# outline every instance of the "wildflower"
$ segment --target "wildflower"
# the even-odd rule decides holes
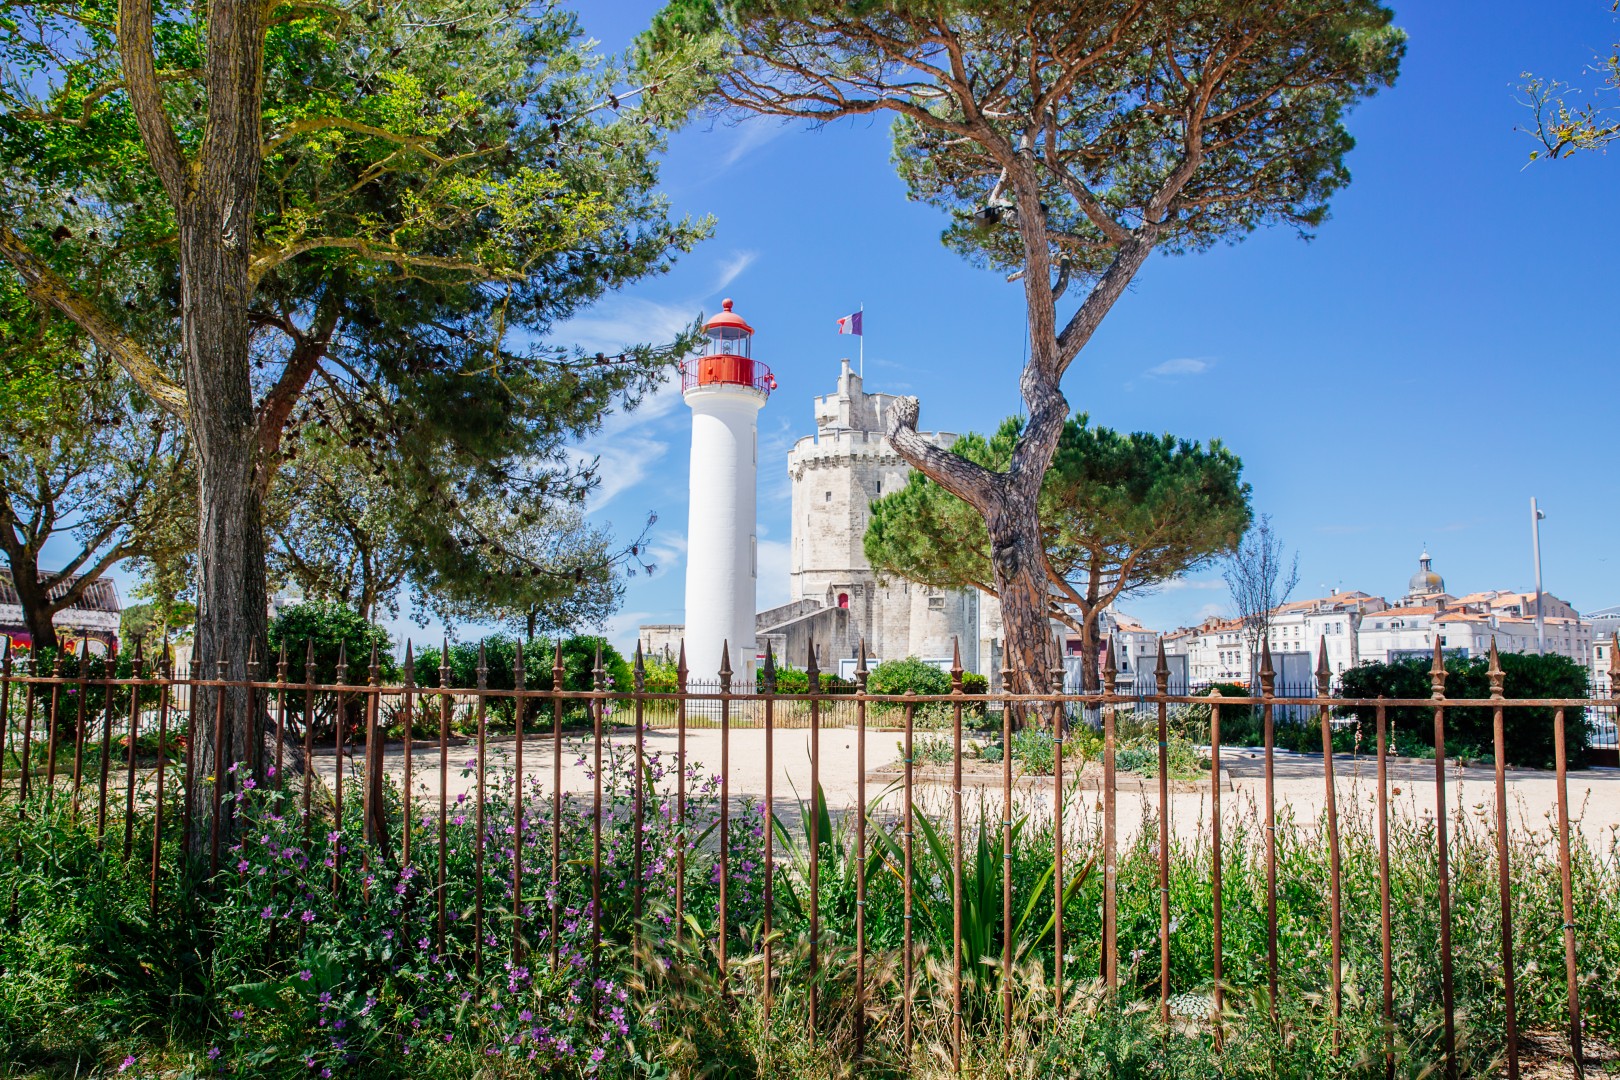
[[[121,1073],[127,1070],[136,1063],[137,1058],[133,1055],[129,1055],[121,1063],[118,1071]]]
[[[231,1011],[230,1017],[235,1020],[240,1020],[244,1018],[245,1014],[243,1010],[239,1009]]]
[[[270,919],[274,917],[273,907],[267,905],[261,912],[260,919]]]
[[[307,924],[314,922],[315,916],[312,910],[307,909],[303,911],[301,917],[302,921]]]
[[[217,1059],[220,1055],[222,1051],[217,1045],[208,1049],[207,1056],[211,1061]]]
[[[309,969],[305,969],[299,972],[299,978],[303,981],[309,981],[313,975]]]

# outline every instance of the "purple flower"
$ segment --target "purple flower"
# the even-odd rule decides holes
[[[312,976],[311,970],[305,969],[299,972],[299,978],[303,981],[309,981]]]
[[[244,1018],[245,1014],[243,1010],[238,1009],[232,1011],[230,1015],[233,1020],[240,1020]]]
[[[217,1059],[221,1053],[221,1049],[216,1046],[209,1048],[207,1056],[211,1061]]]
[[[118,1071],[121,1073],[127,1070],[136,1063],[137,1059],[134,1055],[129,1055],[121,1063]]]
[[[307,924],[313,922],[315,918],[313,911],[307,909],[303,911],[301,917],[302,921]]]

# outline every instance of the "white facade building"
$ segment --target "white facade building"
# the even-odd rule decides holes
[[[1329,667],[1335,677],[1359,663],[1431,656],[1436,640],[1448,655],[1475,657],[1486,655],[1493,641],[1500,652],[1536,652],[1535,594],[1496,590],[1456,597],[1446,592],[1445,581],[1433,568],[1431,555],[1424,551],[1405,595],[1393,604],[1364,592],[1335,592],[1330,596],[1290,602],[1273,610],[1267,632],[1279,689],[1307,691],[1314,683],[1319,648],[1325,643]],[[1163,636],[1172,669],[1193,685],[1212,682],[1249,682],[1258,668],[1240,620],[1211,618],[1196,628],[1184,628]],[[1566,656],[1594,670],[1595,630],[1570,604],[1545,592],[1541,597],[1546,652]]]

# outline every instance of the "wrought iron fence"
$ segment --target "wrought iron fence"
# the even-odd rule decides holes
[[[722,980],[734,977],[740,947],[758,969],[767,1008],[784,979],[804,978],[811,1030],[817,1026],[820,952],[831,933],[850,942],[857,1046],[867,1037],[870,951],[867,934],[872,815],[867,734],[888,729],[899,737],[897,836],[891,852],[903,884],[900,1038],[913,1039],[912,1005],[925,958],[913,936],[920,718],[927,716],[948,741],[949,836],[942,838],[952,864],[952,938],[948,958],[953,1052],[961,1059],[963,966],[999,968],[1002,1030],[1013,1027],[1014,920],[1029,897],[1014,897],[1010,869],[1002,870],[999,957],[966,956],[963,943],[964,759],[974,739],[1001,740],[1000,772],[980,789],[1000,792],[1001,851],[1011,867],[1014,789],[1031,786],[1012,761],[1015,732],[1027,725],[1050,731],[1051,771],[1034,779],[1052,823],[1050,987],[1059,1016],[1073,980],[1094,977],[1113,995],[1121,992],[1119,925],[1119,727],[1146,719],[1157,739],[1156,800],[1159,962],[1156,995],[1160,1018],[1172,1019],[1169,735],[1176,710],[1199,709],[1209,757],[1213,977],[1208,1023],[1219,1033],[1228,989],[1223,936],[1223,714],[1258,714],[1262,739],[1266,926],[1265,997],[1275,1019],[1279,988],[1276,738],[1285,713],[1311,713],[1319,741],[1331,877],[1327,908],[1329,990],[1324,1003],[1336,1026],[1344,1006],[1341,847],[1334,731],[1347,709],[1370,713],[1375,770],[1382,1011],[1389,1076],[1395,1071],[1391,930],[1398,899],[1389,869],[1391,711],[1418,708],[1432,715],[1432,781],[1437,809],[1448,805],[1447,716],[1463,708],[1491,711],[1501,931],[1499,965],[1508,1076],[1519,1075],[1504,718],[1515,710],[1544,709],[1551,715],[1569,1054],[1581,1062],[1582,1021],[1567,775],[1574,726],[1612,731],[1617,699],[1507,699],[1493,650],[1490,699],[1450,699],[1438,652],[1427,699],[1349,699],[1335,695],[1324,663],[1315,687],[1279,688],[1263,663],[1258,694],[1243,697],[1172,685],[1162,663],[1153,690],[1123,685],[1110,665],[1099,694],[965,694],[959,660],[947,694],[868,694],[864,659],[848,692],[778,692],[774,657],[767,656],[756,685],[691,679],[683,664],[673,690],[649,691],[639,654],[632,687],[607,689],[599,656],[592,690],[566,689],[560,649],[546,689],[529,689],[520,649],[510,689],[490,689],[481,663],[475,687],[449,687],[449,667],[439,668],[437,685],[421,686],[407,647],[402,683],[382,686],[374,654],[366,684],[293,682],[286,655],[250,680],[208,679],[168,670],[166,659],[127,678],[36,675],[7,654],[0,676],[0,794],[23,812],[64,812],[134,860],[136,832],[150,836],[151,904],[156,909],[167,844],[193,853],[215,879],[240,827],[244,793],[257,785],[280,793],[311,835],[311,822],[328,821],[333,891],[387,862],[421,872],[440,951],[455,951],[447,875],[447,823],[471,807],[477,874],[468,962],[482,972],[489,948],[559,953],[565,806],[578,811],[590,830],[589,895],[571,914],[589,918],[592,964],[607,934],[647,932],[643,836],[653,809],[648,739],[674,737],[675,806],[656,809],[678,823],[671,919],[675,941],[689,933],[708,938],[708,958]],[[759,794],[769,815],[778,807],[777,735],[802,729],[808,741],[808,793],[822,791],[822,739],[829,728],[853,734],[854,905],[850,925],[828,926],[819,879],[831,816],[807,812],[807,963],[783,964],[774,925],[783,828],[764,829],[762,895],[748,909],[760,922],[740,937],[735,908],[731,817],[743,794]],[[1102,887],[1100,933],[1081,948],[1069,937],[1074,867],[1065,864],[1065,785],[1082,782],[1064,747],[1092,719],[1098,725]],[[1443,1050],[1449,1067],[1457,1053],[1447,812],[1433,821],[1438,872]],[[718,732],[714,833],[706,840],[689,827],[689,737]],[[494,797],[492,779],[516,792],[502,901],[487,899],[485,806]],[[604,829],[630,829],[632,868],[629,923],[607,926],[603,892]],[[226,762],[227,688],[251,689],[259,761]],[[701,849],[715,864],[714,925],[698,930],[688,918],[689,862]],[[733,732],[756,730],[745,751],[763,755],[762,792],[735,790]],[[604,792],[605,754],[631,761],[627,823],[614,819],[619,796]],[[578,745],[589,789],[568,791],[563,761]],[[462,797],[449,797],[453,758],[469,752]],[[525,751],[550,751],[550,776],[526,774]],[[522,805],[526,781],[543,803],[534,815]],[[1098,962],[1077,974],[1071,957],[1083,953]],[[806,686],[819,686],[812,654]]]

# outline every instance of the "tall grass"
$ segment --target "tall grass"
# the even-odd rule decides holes
[[[155,914],[149,910],[145,859],[121,860],[121,821],[98,847],[92,814],[75,821],[61,798],[47,812],[41,798],[0,815],[0,1061],[68,1072],[130,1064],[133,1075],[374,1076],[851,1076],[947,1075],[952,1069],[953,820],[936,797],[918,810],[913,823],[914,1045],[902,1045],[905,821],[883,794],[866,811],[868,850],[855,851],[854,812],[839,813],[814,791],[795,815],[769,823],[777,838],[771,1016],[764,1012],[762,817],[758,807],[735,806],[728,837],[730,979],[716,976],[718,805],[713,777],[688,776],[688,818],[675,814],[672,771],[653,754],[644,768],[643,923],[634,923],[633,759],[620,748],[604,762],[603,951],[592,966],[590,905],[593,829],[587,801],[564,802],[561,881],[549,882],[550,796],[529,788],[515,804],[510,778],[487,785],[482,945],[476,932],[476,814],[458,803],[449,821],[447,944],[436,944],[436,818],[413,821],[415,865],[360,842],[357,797],[349,821],[304,823],[279,794],[250,792],[241,804],[248,825],[217,881],[203,882],[169,837]],[[968,802],[963,820],[964,1074],[972,1076],[1383,1076],[1377,832],[1360,801],[1342,815],[1344,1011],[1335,1031],[1328,1003],[1328,857],[1321,820],[1284,816],[1278,827],[1280,1023],[1267,1000],[1265,827],[1250,803],[1228,808],[1222,854],[1225,1016],[1213,1017],[1211,833],[1171,834],[1171,1025],[1160,1026],[1158,850],[1151,821],[1119,852],[1120,995],[1110,999],[1099,982],[1102,880],[1094,794],[1078,797],[1065,816],[1064,1015],[1053,1005],[1053,819],[1032,795],[1005,811],[994,797]],[[1479,812],[1453,807],[1450,851],[1460,1076],[1495,1075],[1504,1032],[1495,833]],[[1440,1061],[1438,878],[1433,820],[1391,820],[1395,1054],[1401,1076],[1429,1076]],[[1565,1022],[1562,917],[1554,835],[1543,829],[1515,832],[1510,845],[1520,1027],[1554,1048]],[[1620,1035],[1620,850],[1614,837],[1576,834],[1572,855],[1583,1010],[1589,1035]],[[856,1061],[854,922],[856,871],[867,876],[866,1057]],[[810,860],[819,859],[818,1031],[808,1032]],[[521,809],[526,842],[520,917],[511,910],[511,830]],[[1013,880],[1013,979],[1002,982],[1002,870]],[[687,842],[686,921],[673,912],[674,851]],[[549,912],[557,900],[559,969],[550,965]],[[149,814],[141,816],[134,851],[150,852]],[[1013,820],[1011,859],[1002,856],[1003,819]],[[818,818],[819,852],[808,851],[809,817]],[[1005,991],[1015,1006],[1011,1029],[1001,1023]],[[330,861],[345,866],[335,890]]]

